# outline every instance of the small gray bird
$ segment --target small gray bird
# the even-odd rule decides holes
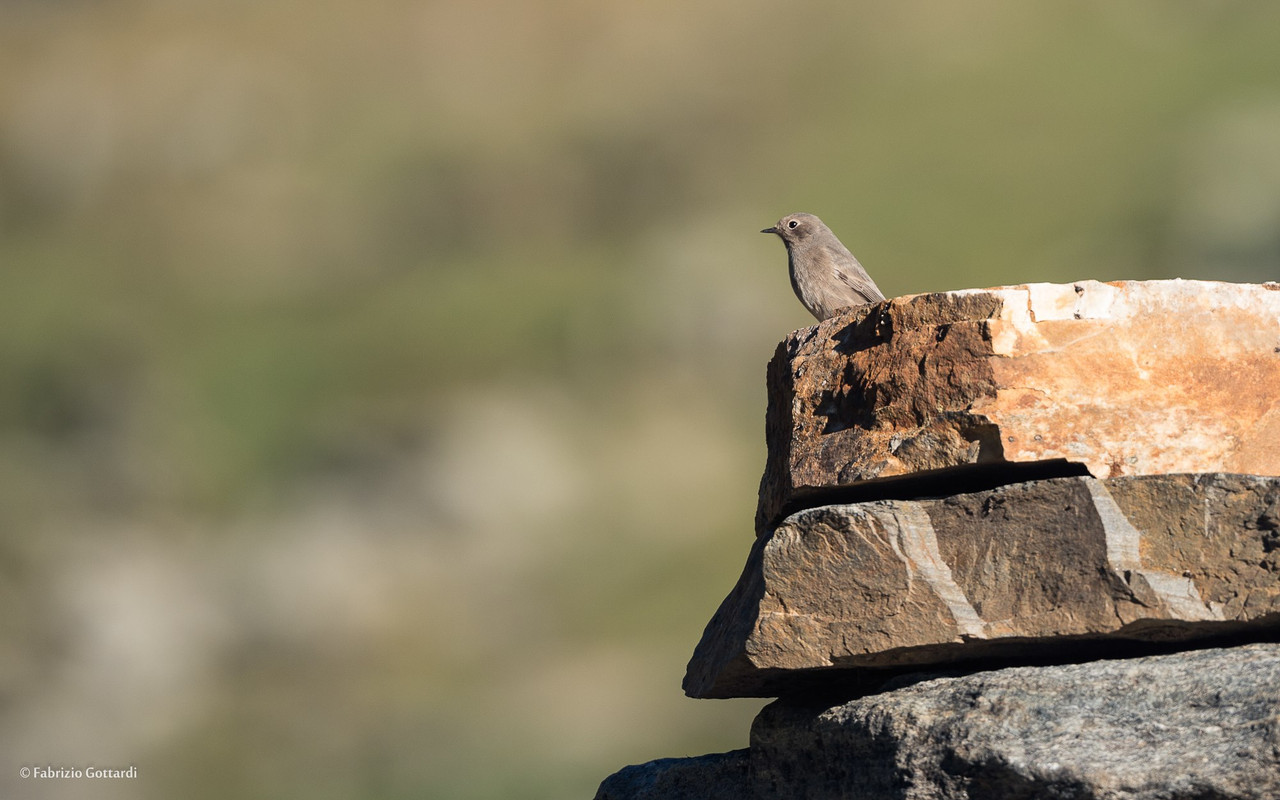
[[[795,293],[807,310],[820,321],[834,317],[841,308],[863,305],[884,300],[884,296],[854,256],[818,217],[808,213],[795,213],[784,217],[775,225],[760,232],[777,234],[783,241],[788,252],[791,283]]]

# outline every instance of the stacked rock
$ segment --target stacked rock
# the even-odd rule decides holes
[[[692,698],[779,697],[756,718],[748,750],[629,767],[602,783],[598,798],[1280,798],[1280,495],[1280,287],[1176,280],[1024,286],[909,296],[863,307],[788,336],[769,365],[768,458],[761,486],[755,541],[741,577],[707,627],[688,667],[684,688]]]

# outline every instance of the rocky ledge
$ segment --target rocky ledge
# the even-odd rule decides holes
[[[1100,656],[1137,643],[1182,643],[1270,630],[1280,623],[1280,478],[1216,474],[1108,478],[1077,477],[1020,483],[980,492],[918,501],[888,500],[813,508],[795,514],[754,545],[741,578],[710,622],[689,664],[684,690],[692,697],[778,696],[791,690],[882,679],[895,671],[963,662],[1061,661]]]
[[[776,696],[755,721],[747,750],[628,767],[603,782],[598,798],[770,798],[944,800],[1060,799],[1203,800],[1280,797],[1280,464],[1280,287],[1183,281],[1089,283],[1032,285],[903,297],[858,309],[788,336],[768,368],[767,457],[747,566],[694,649],[683,686],[692,697]]]
[[[876,694],[837,704],[791,699],[778,700],[763,710],[752,727],[749,749],[691,759],[670,759],[624,769],[602,783],[596,800],[779,800],[825,798],[848,800],[1102,800],[1270,800],[1280,796],[1280,644],[1253,645],[1065,666],[1013,668],[955,677],[913,676]]]
[[[1097,478],[1210,471],[1280,476],[1280,284],[1253,285],[1174,280],[1145,282],[1042,284],[908,296],[861,308],[790,335],[780,345],[768,369],[767,462],[760,490],[758,532],[762,535],[797,508],[831,502],[950,493],[958,480],[996,485],[1019,479],[1086,473]]]

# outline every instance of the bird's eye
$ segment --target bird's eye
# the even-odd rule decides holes
[[[791,220],[788,224],[788,228],[793,229],[794,229],[798,226],[798,222],[795,220]]]

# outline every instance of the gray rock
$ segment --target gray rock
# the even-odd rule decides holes
[[[594,800],[741,800],[751,795],[748,774],[748,751],[744,749],[724,753],[688,758],[661,759],[639,765],[628,766],[604,780],[598,790]]]
[[[603,783],[596,800],[684,800],[688,798],[755,800],[1260,800],[1280,798],[1280,643],[1259,644],[1063,666],[1010,668],[955,677],[902,676],[896,688],[836,705],[782,699],[764,708],[753,724],[750,749],[699,758],[667,759],[624,769]]]
[[[825,709],[779,700],[762,711],[753,727],[749,761],[754,797],[859,800],[1075,800],[1262,800],[1280,797],[1280,644],[1257,644],[1163,656],[1063,666],[1017,668],[925,681]]]
[[[689,663],[684,690],[693,697],[780,696],[823,683],[883,679],[883,672],[993,659],[1006,663],[1053,663],[1144,652],[1129,645],[1194,641],[1208,637],[1257,636],[1280,626],[1280,478],[1210,474],[1144,476],[1104,480],[1080,477],[1035,481],[932,500],[871,502],[807,509],[788,518],[769,535],[756,540],[741,578],[711,620]]]

